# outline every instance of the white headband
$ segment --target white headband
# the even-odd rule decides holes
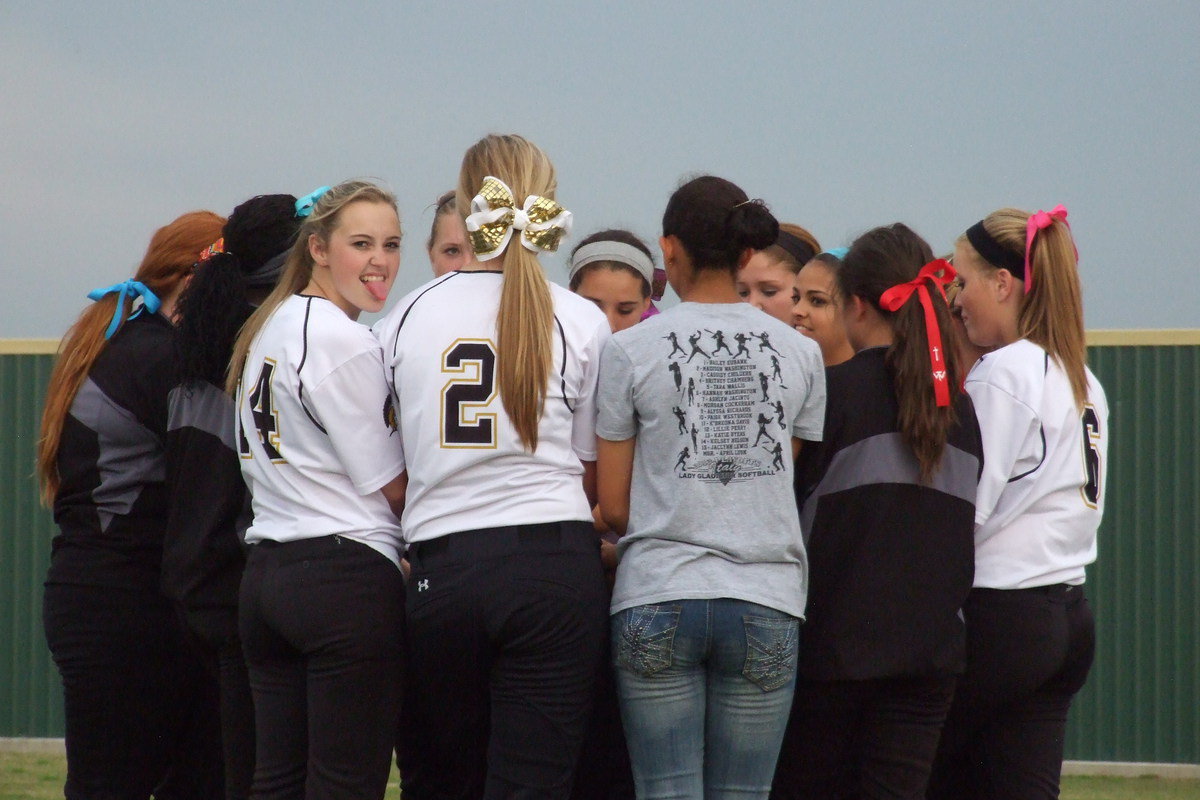
[[[634,268],[646,281],[649,286],[653,289],[654,267],[649,257],[639,249],[623,242],[604,240],[590,243],[579,248],[572,257],[569,276],[569,282],[586,265],[601,261],[617,262]]]

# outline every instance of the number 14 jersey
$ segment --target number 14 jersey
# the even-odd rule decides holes
[[[582,487],[582,461],[595,461],[595,394],[600,355],[610,334],[605,316],[590,302],[550,283],[554,312],[551,340],[553,359],[536,451],[525,450],[504,410],[497,380],[498,350],[496,324],[503,274],[486,272],[453,272],[409,293],[375,326],[394,398],[409,479],[402,525],[406,542],[424,541],[460,531],[521,524],[591,519],[591,511]]]
[[[324,298],[295,295],[280,303],[251,344],[237,393],[237,440],[243,475],[252,494],[253,522],[246,535],[247,542],[270,540],[283,542],[339,534],[371,546],[399,566],[399,524],[379,489],[405,470],[398,435],[388,421],[391,406],[379,346],[367,327],[349,319],[343,311]]]

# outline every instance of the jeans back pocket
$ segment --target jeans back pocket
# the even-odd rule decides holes
[[[643,677],[648,677],[672,665],[674,636],[678,627],[681,608],[675,605],[659,604],[650,604],[630,608],[618,613],[614,621],[614,634],[617,665]]]
[[[772,691],[788,684],[795,674],[798,654],[799,622],[795,617],[773,618],[745,616],[744,621],[746,636],[746,657],[742,674],[766,692]]]

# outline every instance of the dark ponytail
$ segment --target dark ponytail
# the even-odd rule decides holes
[[[778,237],[779,223],[761,200],[750,200],[744,191],[730,181],[714,176],[702,176],[688,181],[675,191],[669,201],[663,217],[663,235],[677,237],[690,257],[696,270],[713,269],[736,272],[741,254],[747,249],[762,249],[773,244]]]
[[[852,244],[836,274],[842,297],[857,296],[871,304],[891,326],[895,338],[887,353],[886,362],[892,378],[899,409],[897,423],[904,441],[912,450],[918,462],[921,481],[929,481],[940,463],[950,428],[957,421],[953,405],[937,407],[924,312],[917,292],[894,313],[880,307],[880,298],[889,288],[913,280],[922,267],[934,259],[930,246],[916,233],[900,222],[867,231]],[[941,293],[931,284],[928,288],[941,336],[948,382],[954,392],[960,385],[961,370],[949,309]]]
[[[232,350],[239,331],[254,310],[248,292],[249,286],[272,287],[281,269],[283,256],[294,243],[301,220],[295,216],[296,198],[289,194],[255,196],[236,207],[223,227],[223,251],[197,264],[190,284],[177,303],[179,315],[177,346],[182,381],[204,380],[219,386],[223,385]]]
[[[737,203],[730,212],[726,224],[727,231],[732,241],[736,243],[738,256],[746,248],[760,250],[772,245],[778,238],[779,224],[760,198]]]
[[[198,266],[191,283],[178,302],[179,321],[176,342],[182,381],[203,380],[219,386],[223,384],[230,353],[238,332],[253,310],[247,298],[246,288],[237,258],[230,254],[222,253],[213,256]]]

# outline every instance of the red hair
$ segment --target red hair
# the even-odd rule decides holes
[[[57,494],[59,486],[57,459],[64,422],[79,389],[107,342],[105,332],[117,310],[118,295],[109,294],[85,309],[60,342],[57,360],[50,377],[42,419],[37,452],[37,470],[43,504],[50,505]],[[225,219],[210,211],[193,211],[185,214],[155,232],[134,278],[143,283],[161,298],[169,296],[177,290],[189,274],[201,251],[221,236]],[[132,304],[132,298],[127,298],[115,336],[123,324]]]

